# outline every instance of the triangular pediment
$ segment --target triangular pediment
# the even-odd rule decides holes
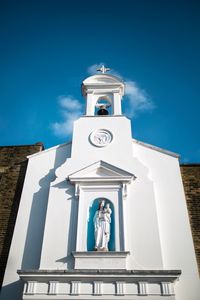
[[[112,165],[104,161],[99,161],[92,164],[73,173],[68,177],[71,182],[75,182],[86,181],[84,182],[91,181],[117,181],[128,182],[136,177],[135,176],[135,175],[122,169]]]

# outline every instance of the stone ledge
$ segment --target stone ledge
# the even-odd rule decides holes
[[[64,273],[69,274],[78,273],[82,274],[89,273],[99,274],[100,273],[107,274],[120,273],[128,275],[130,274],[139,275],[144,274],[151,275],[155,275],[159,274],[166,275],[171,274],[175,275],[179,275],[181,274],[181,270],[120,270],[116,270],[100,269],[102,270],[93,269],[87,270],[89,269],[82,269],[62,270],[54,269],[56,270],[42,269],[34,270],[36,269],[31,269],[29,270],[17,270],[17,273],[20,274],[24,273],[25,274],[29,274],[52,273],[57,273],[62,274]]]
[[[75,269],[99,269],[97,270],[104,269],[126,269],[126,259],[130,252],[126,251],[86,251],[80,252],[72,252],[73,255],[75,260]]]
[[[109,269],[95,270],[90,269],[84,270],[85,269],[80,270],[75,270],[18,270],[17,272],[22,279],[25,280],[39,279],[42,280],[59,279],[67,279],[72,280],[74,277],[77,280],[84,277],[85,278],[98,277],[99,279],[102,278],[114,277],[127,278],[136,280],[143,279],[152,281],[152,279],[158,280],[159,279],[165,281],[175,281],[181,274],[181,270],[116,270],[118,269],[108,270]]]
[[[125,257],[131,253],[128,251],[75,251],[71,253],[74,255],[72,256],[78,256],[85,257],[83,256],[92,257],[101,257],[106,256],[111,257],[115,256],[113,257]]]

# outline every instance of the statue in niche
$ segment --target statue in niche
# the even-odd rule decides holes
[[[98,251],[108,251],[108,245],[110,238],[110,233],[111,215],[112,211],[108,202],[105,205],[105,200],[101,200],[99,204],[99,206],[96,212],[93,220],[94,224],[95,242],[95,250]]]

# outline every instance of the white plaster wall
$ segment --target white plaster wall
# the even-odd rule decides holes
[[[159,227],[159,232],[162,251],[163,267],[165,269],[180,269],[182,273],[180,280],[175,286],[175,290],[178,300],[198,300],[200,295],[200,285],[197,267],[194,250],[186,203],[180,171],[179,163],[177,158],[149,148],[135,142],[133,142],[133,154],[140,162],[146,166],[149,171],[149,176],[153,183],[156,205],[156,211]],[[148,230],[146,234],[151,234]]]
[[[50,182],[55,179],[55,169],[65,161],[67,157],[69,157],[71,150],[71,144],[60,146],[32,155],[29,159],[24,185],[21,198],[14,232],[10,250],[5,274],[0,299],[5,300],[15,299],[16,300],[21,299],[22,291],[22,284],[19,280],[17,272],[18,269],[35,269],[39,268],[40,259],[46,211]]]
[[[126,226],[125,231],[126,249],[132,253],[128,258],[128,268],[131,269],[159,269],[157,270],[163,269],[163,265],[161,249],[156,206],[155,197],[153,186],[152,182],[148,178],[146,173],[143,174],[139,172],[140,165],[135,165],[135,172],[137,179],[129,186],[127,199],[124,202],[124,212],[125,224]]]

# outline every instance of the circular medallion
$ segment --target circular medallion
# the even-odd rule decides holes
[[[113,138],[112,133],[110,131],[103,129],[99,129],[94,131],[90,134],[90,140],[92,144],[98,147],[102,147],[106,146],[111,143],[111,142]]]

